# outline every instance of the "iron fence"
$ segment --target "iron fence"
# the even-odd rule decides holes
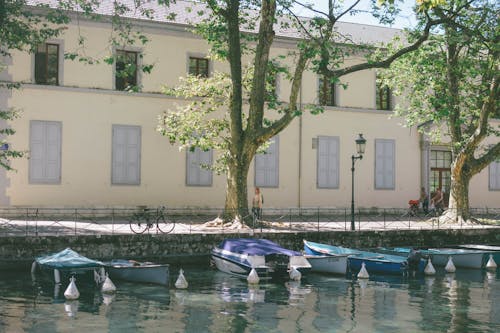
[[[194,209],[166,209],[168,219],[176,224],[173,233],[241,233],[275,232],[351,230],[351,217],[349,208],[308,208],[264,209],[260,220],[250,215],[242,217],[246,225],[222,221],[222,209]],[[12,207],[0,208],[0,236],[83,235],[131,234],[130,223],[134,223],[133,215],[145,209],[158,209],[154,207],[139,206],[130,208],[58,208]],[[459,220],[453,220],[444,216],[439,217],[437,212],[425,212],[398,208],[371,208],[355,210],[355,230],[447,229],[500,227],[500,208],[473,208],[469,211],[474,218],[475,223]],[[150,234],[158,233],[155,229],[151,229]]]

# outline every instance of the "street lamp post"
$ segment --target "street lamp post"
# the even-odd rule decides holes
[[[352,162],[351,173],[352,171],[352,190],[351,211],[351,230],[355,230],[355,224],[354,203],[354,181],[355,161],[358,159],[362,159],[363,157],[364,151],[365,153],[366,140],[360,132],[359,137],[355,139],[356,145],[357,155],[353,155],[351,156]]]

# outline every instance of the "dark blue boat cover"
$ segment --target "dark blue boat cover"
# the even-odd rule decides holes
[[[219,246],[220,249],[226,250],[232,252],[241,254],[254,255],[261,255],[263,256],[271,254],[282,254],[290,256],[298,256],[303,255],[299,252],[283,248],[277,244],[269,240],[263,239],[240,238],[238,239],[227,239],[222,242]]]
[[[82,268],[99,267],[103,265],[103,263],[99,261],[93,260],[81,255],[69,248],[56,253],[44,256],[37,257],[36,262],[41,265],[51,268],[63,269],[76,268]]]

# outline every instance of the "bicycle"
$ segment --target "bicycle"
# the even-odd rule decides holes
[[[155,227],[157,234],[160,232],[166,234],[171,233],[175,226],[175,222],[168,219],[165,212],[166,208],[163,206],[156,209],[146,208],[142,208],[142,210],[137,212],[132,215],[130,222],[130,227],[131,231],[137,234],[141,234]]]

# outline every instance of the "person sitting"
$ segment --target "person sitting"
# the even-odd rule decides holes
[[[424,187],[422,187],[420,192],[420,196],[419,201],[422,207],[423,212],[426,214],[428,213],[429,207],[429,200],[428,196]]]
[[[434,195],[431,200],[431,205],[433,205],[438,212],[442,212],[444,209],[444,199],[443,194],[440,187],[438,187]]]

